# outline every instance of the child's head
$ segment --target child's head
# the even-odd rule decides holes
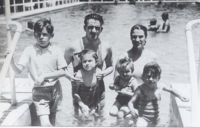
[[[154,84],[155,84],[160,80],[161,74],[161,69],[159,65],[157,64],[159,63],[153,62],[149,62],[151,63],[147,63],[144,67],[143,71],[142,78],[144,82],[144,83],[151,84],[149,85]]]
[[[54,35],[53,30],[54,32],[54,28],[52,24],[50,19],[43,18],[39,20],[34,24],[34,35],[36,39],[38,44],[42,47],[47,47],[49,45],[49,41]]]
[[[157,23],[157,19],[153,18],[150,20],[150,25],[156,25]]]
[[[169,20],[169,14],[167,12],[163,12],[165,13],[161,13],[163,14],[161,15],[163,20],[166,21],[168,18]]]
[[[95,68],[96,68],[97,64],[97,61],[98,57],[95,51],[87,49],[86,49],[82,51],[79,56],[81,61],[82,67],[84,70],[89,71]]]
[[[119,73],[120,77],[124,78],[122,79],[127,79],[127,80],[131,78],[133,75],[134,69],[134,65],[132,61],[128,58],[122,58],[124,59],[120,59],[118,65],[117,64],[116,69]]]

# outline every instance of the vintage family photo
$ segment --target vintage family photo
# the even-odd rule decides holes
[[[0,127],[13,126],[80,127],[200,127],[200,86],[199,82],[200,78],[200,71],[199,67],[200,61],[200,37],[200,1],[196,0],[0,0]]]

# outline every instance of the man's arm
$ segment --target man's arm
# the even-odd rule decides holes
[[[110,46],[107,50],[107,55],[105,59],[106,68],[103,72],[104,76],[106,76],[113,72],[113,57],[112,53],[113,55],[112,50]]]
[[[73,55],[75,51],[75,48],[71,47],[67,47],[65,50],[64,57],[68,65],[72,62]]]

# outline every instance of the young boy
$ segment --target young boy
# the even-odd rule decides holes
[[[96,115],[102,116],[102,110],[104,106],[104,97],[102,97],[102,93],[104,92],[104,84],[102,79],[98,79],[98,78],[96,75],[99,73],[97,72],[101,72],[101,69],[97,68],[98,64],[98,58],[96,53],[95,51],[86,49],[82,51],[79,56],[81,61],[80,69],[78,71],[75,76],[76,77],[79,79],[82,79],[82,82],[73,81],[75,82],[73,84],[77,86],[78,87],[76,91],[75,92],[74,97],[76,102],[76,106],[74,107],[78,107],[86,118],[93,114]]]
[[[116,100],[113,105],[110,111],[110,115],[115,116],[117,116],[118,119],[124,119],[124,118],[129,112],[128,103],[131,98],[132,97],[137,86],[138,85],[136,80],[133,76],[134,69],[134,65],[132,61],[131,60],[127,58],[122,58],[124,59],[119,60],[119,62],[117,66],[116,65],[116,69],[119,73],[119,75],[115,78],[114,83],[114,85],[110,86],[110,89],[114,90],[118,92],[118,94],[116,98]]]
[[[188,99],[180,95],[169,87],[162,86],[158,85],[158,81],[160,80],[161,74],[161,69],[159,65],[155,62],[150,62],[145,65],[143,71],[142,78],[144,82],[144,83],[137,88],[133,96],[128,104],[129,107],[132,115],[135,119],[137,116],[136,126],[144,126],[142,127],[149,126],[156,126],[157,122],[158,124],[159,116],[159,106],[158,101],[161,100],[161,91],[166,91],[172,94],[180,99],[181,101],[186,102],[188,101]],[[137,99],[137,110],[135,109],[133,104],[134,104]]]
[[[17,65],[15,63],[13,59],[12,58],[11,64],[13,68],[16,73],[21,73],[26,67],[31,77],[34,82],[34,86],[32,92],[32,96],[33,102],[36,108],[37,116],[39,116],[41,126],[49,126],[54,125],[55,121],[55,117],[57,105],[58,102],[61,98],[61,93],[59,85],[58,78],[62,76],[65,76],[70,79],[75,80],[75,78],[68,73],[68,72],[64,70],[67,66],[64,56],[59,48],[51,44],[50,39],[53,37],[54,33],[53,34],[54,29],[53,24],[52,26],[51,20],[47,19],[44,18],[37,21],[34,26],[34,36],[36,40],[36,43],[26,48],[25,49],[22,54]]]

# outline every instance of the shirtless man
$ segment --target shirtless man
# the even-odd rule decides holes
[[[74,71],[75,74],[80,68],[80,58],[78,57],[78,53],[79,53],[84,49],[89,49],[93,50],[97,53],[98,59],[98,66],[102,71],[97,74],[96,77],[99,79],[104,79],[102,78],[112,73],[113,69],[112,50],[108,43],[104,41],[102,41],[99,37],[103,29],[102,25],[103,25],[104,22],[102,16],[101,16],[97,14],[93,13],[86,16],[85,15],[84,24],[84,29],[86,34],[81,39],[76,42],[73,43],[72,46],[68,46],[65,50],[65,57],[66,61],[68,64],[72,63]],[[77,103],[73,100],[74,110],[75,118],[78,114],[78,107]],[[78,89],[72,82],[72,93],[73,99],[74,99],[74,94],[77,90]],[[104,99],[105,97],[105,87],[104,87],[102,95],[101,93],[101,98]],[[104,104],[104,100],[100,100],[102,101],[102,104],[98,107],[101,107],[103,111]],[[104,70],[103,65],[105,63],[105,68]]]

